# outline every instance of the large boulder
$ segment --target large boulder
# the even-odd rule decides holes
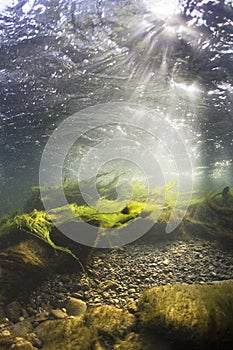
[[[213,284],[200,285],[198,284],[194,285],[180,284],[154,287],[144,292],[139,301],[138,312],[140,323],[143,328],[148,330],[152,330],[154,334],[163,334],[167,337],[182,343],[183,344],[188,343],[199,344],[199,347],[203,349],[211,344],[215,345],[220,344],[232,344],[233,338],[233,281],[226,281]]]

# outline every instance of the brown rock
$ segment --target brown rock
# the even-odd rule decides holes
[[[85,302],[79,299],[74,298],[70,298],[67,303],[66,306],[66,310],[68,315],[71,316],[79,316],[85,313],[87,309],[87,306]]]
[[[41,313],[36,315],[35,317],[35,321],[38,322],[43,322],[49,318],[49,312],[45,311],[41,312]]]
[[[13,301],[5,307],[5,311],[6,315],[9,319],[10,320],[15,323],[18,322],[19,319],[21,315],[21,311],[22,309],[20,303],[17,301]]]
[[[52,309],[50,312],[50,314],[53,318],[58,319],[62,319],[67,317],[67,314],[61,310],[59,309]]]
[[[100,285],[100,288],[105,291],[109,290],[112,289],[110,290],[115,290],[119,287],[121,286],[118,283],[111,280],[105,280],[107,281],[103,281]]]
[[[15,324],[15,325],[9,328],[13,336],[21,336],[21,337],[26,335],[26,334],[31,332],[33,328],[31,323],[27,321],[22,321]]]

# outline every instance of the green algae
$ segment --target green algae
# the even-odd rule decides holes
[[[35,209],[32,213],[28,214],[24,214],[18,215],[14,218],[16,224],[19,229],[32,235],[42,240],[46,243],[50,245],[54,249],[66,253],[72,256],[79,263],[83,270],[84,270],[83,266],[80,261],[78,257],[68,248],[59,246],[54,243],[51,238],[51,234],[53,226],[47,213],[43,211],[39,211]]]
[[[0,237],[3,237],[13,233],[17,236],[17,231],[21,231],[29,234],[45,242],[55,250],[63,252],[68,254],[72,256],[79,263],[83,270],[84,269],[78,257],[74,254],[73,254],[71,250],[65,247],[59,246],[54,243],[51,238],[52,231],[54,227],[52,223],[48,214],[44,211],[39,211],[35,209],[31,213],[27,214],[27,213],[18,214],[13,217],[9,216],[3,218],[0,223]]]
[[[17,231],[17,225],[14,219],[14,218],[11,217],[7,215],[3,217],[0,222],[0,238],[4,238],[3,237],[8,235],[12,233]]]
[[[69,249],[55,244],[51,238],[56,226],[62,225],[73,221],[80,222],[85,222],[98,228],[99,234],[109,236],[110,241],[113,233],[110,229],[120,230],[136,220],[150,220],[155,223],[157,228],[163,230],[169,220],[172,212],[178,217],[184,217],[178,229],[186,240],[189,236],[189,231],[196,227],[201,231],[206,232],[212,236],[233,238],[232,229],[232,215],[228,215],[229,211],[232,213],[233,207],[233,189],[229,194],[227,204],[221,200],[221,193],[213,193],[209,195],[194,193],[192,197],[187,211],[187,193],[182,193],[179,197],[179,202],[177,206],[178,193],[176,191],[176,182],[168,184],[164,187],[153,189],[149,194],[147,187],[143,184],[136,181],[132,183],[132,189],[131,198],[117,199],[110,199],[115,197],[116,186],[119,178],[115,177],[110,184],[107,180],[107,183],[102,177],[99,186],[102,191],[103,196],[99,198],[94,207],[81,203],[79,189],[74,183],[64,183],[64,191],[71,202],[64,206],[59,206],[59,200],[56,208],[52,208],[47,212],[34,208],[30,213],[17,213],[13,215],[2,217],[0,221],[0,237],[6,236],[12,233],[17,234],[18,231],[28,233],[44,241],[54,249],[68,254],[78,261],[78,257]],[[41,206],[41,199],[37,188],[34,187],[32,197],[30,200],[31,205]],[[50,188],[47,193],[49,195],[47,200],[53,202],[52,197],[58,193],[58,188]]]
[[[120,340],[119,342],[114,345],[113,350],[148,350],[149,348],[145,346],[145,345],[142,341],[140,335],[132,332],[126,336],[124,340]],[[151,346],[150,349],[152,349]]]
[[[98,190],[97,191],[101,197],[113,200],[117,199],[117,185],[120,177],[123,173],[119,173],[112,176],[108,173],[104,173],[99,175],[95,178],[91,178],[85,181],[83,180],[80,184],[76,182],[64,182],[62,186],[55,186],[43,188],[43,201],[41,197],[41,190],[39,186],[33,186],[31,196],[27,201],[25,205],[25,211],[30,212],[35,209],[44,210],[43,202],[47,208],[51,208],[59,207],[64,205],[63,197],[61,197],[61,189],[64,194],[68,204],[75,203],[78,205],[85,205],[86,203],[83,197],[82,192],[80,188],[88,188],[89,192]]]
[[[220,190],[216,190],[211,193],[205,193],[197,198],[194,197],[191,202],[185,218],[184,222],[189,224],[189,230],[192,230],[192,227],[199,227],[199,231],[202,231],[213,237],[219,238],[220,240],[225,239],[233,240],[233,233],[232,229],[233,225],[233,189],[230,189],[229,196],[227,202],[223,200]]]
[[[131,221],[138,217],[141,212],[145,206],[145,203],[135,202],[131,202],[127,205],[128,211],[126,215],[122,211],[123,208],[125,208],[124,202],[122,203],[117,202],[104,199],[101,204],[99,201],[98,207],[99,209],[94,208],[86,206],[77,206],[74,204],[70,206],[71,209],[77,217],[79,217],[82,221],[89,222],[94,220],[99,227],[103,228],[122,227],[126,225]],[[104,210],[104,206],[106,207],[106,211]]]
[[[233,207],[233,188],[229,189],[229,191],[226,197],[222,195],[223,191],[222,187],[219,191],[219,189],[214,191],[209,195],[210,199],[211,200],[215,200],[213,201],[217,204],[216,205],[224,207]]]
[[[162,222],[167,223],[172,212],[177,202],[177,193],[173,189],[176,185],[176,183],[172,183],[162,188],[158,188],[154,190],[149,194],[146,186],[135,181],[132,185],[132,199],[112,200],[102,196],[96,203],[95,208],[84,205],[85,206],[80,206],[75,203],[70,205],[70,209],[74,212],[77,217],[86,222],[94,223],[98,226],[105,229],[110,228],[121,228],[127,225],[132,221],[138,218],[143,219],[145,218],[154,221],[159,217],[158,222]],[[182,212],[182,207],[188,204],[185,198],[180,203],[180,208],[177,212]]]

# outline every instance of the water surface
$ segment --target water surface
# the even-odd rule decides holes
[[[198,187],[207,190],[211,187],[232,185],[232,158],[233,120],[232,116],[233,68],[232,60],[233,50],[233,10],[231,1],[168,1],[132,0],[126,1],[94,0],[24,0],[6,1],[2,0],[0,6],[0,178],[1,212],[21,207],[28,196],[32,185],[38,184],[38,172],[41,155],[45,144],[52,132],[60,122],[70,115],[87,107],[106,102],[126,102],[137,103],[154,109],[166,118],[186,135],[195,169],[195,179]]]

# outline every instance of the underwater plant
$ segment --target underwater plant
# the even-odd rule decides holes
[[[187,204],[185,192],[180,198],[178,207],[177,202],[176,182],[170,183],[163,187],[153,189],[149,194],[147,187],[142,183],[135,181],[132,185],[131,199],[113,199],[118,181],[118,177],[113,179],[110,186],[107,190],[107,182],[101,179],[102,194],[93,207],[83,203],[80,199],[81,194],[75,183],[64,183],[64,192],[69,198],[70,203],[64,206],[59,206],[59,200],[56,208],[52,208],[48,211],[35,209],[28,213],[20,213],[18,212],[13,215],[7,215],[1,218],[0,223],[0,237],[19,231],[25,232],[45,242],[54,249],[69,254],[83,267],[79,259],[69,248],[57,245],[53,241],[51,237],[55,229],[56,224],[61,225],[75,221],[88,223],[97,227],[98,234],[97,237],[93,237],[93,241],[97,243],[98,238],[102,235],[108,238],[111,243],[111,238],[114,233],[120,233],[121,229],[125,227],[135,220],[151,220],[156,226],[156,232],[164,230],[164,227],[168,222],[171,215],[176,205],[176,215],[183,217],[182,221],[178,228],[183,237],[189,237],[189,233],[198,229],[199,233],[203,232],[212,236],[233,238],[232,227],[233,200],[232,189],[227,192],[227,206],[222,194],[216,193],[203,195],[194,192],[187,211],[185,208]],[[42,204],[38,188],[33,187],[30,203],[35,203],[37,207]],[[46,200],[53,202],[58,192],[58,188],[48,188]]]
[[[64,252],[72,256],[80,265],[84,272],[84,267],[79,259],[70,249],[56,245],[52,240],[50,236],[53,228],[53,224],[52,224],[48,214],[44,211],[39,211],[35,209],[29,214],[24,213],[20,215],[15,215],[14,221],[17,226],[20,230],[28,233],[42,240],[48,244],[54,249],[59,251]]]

